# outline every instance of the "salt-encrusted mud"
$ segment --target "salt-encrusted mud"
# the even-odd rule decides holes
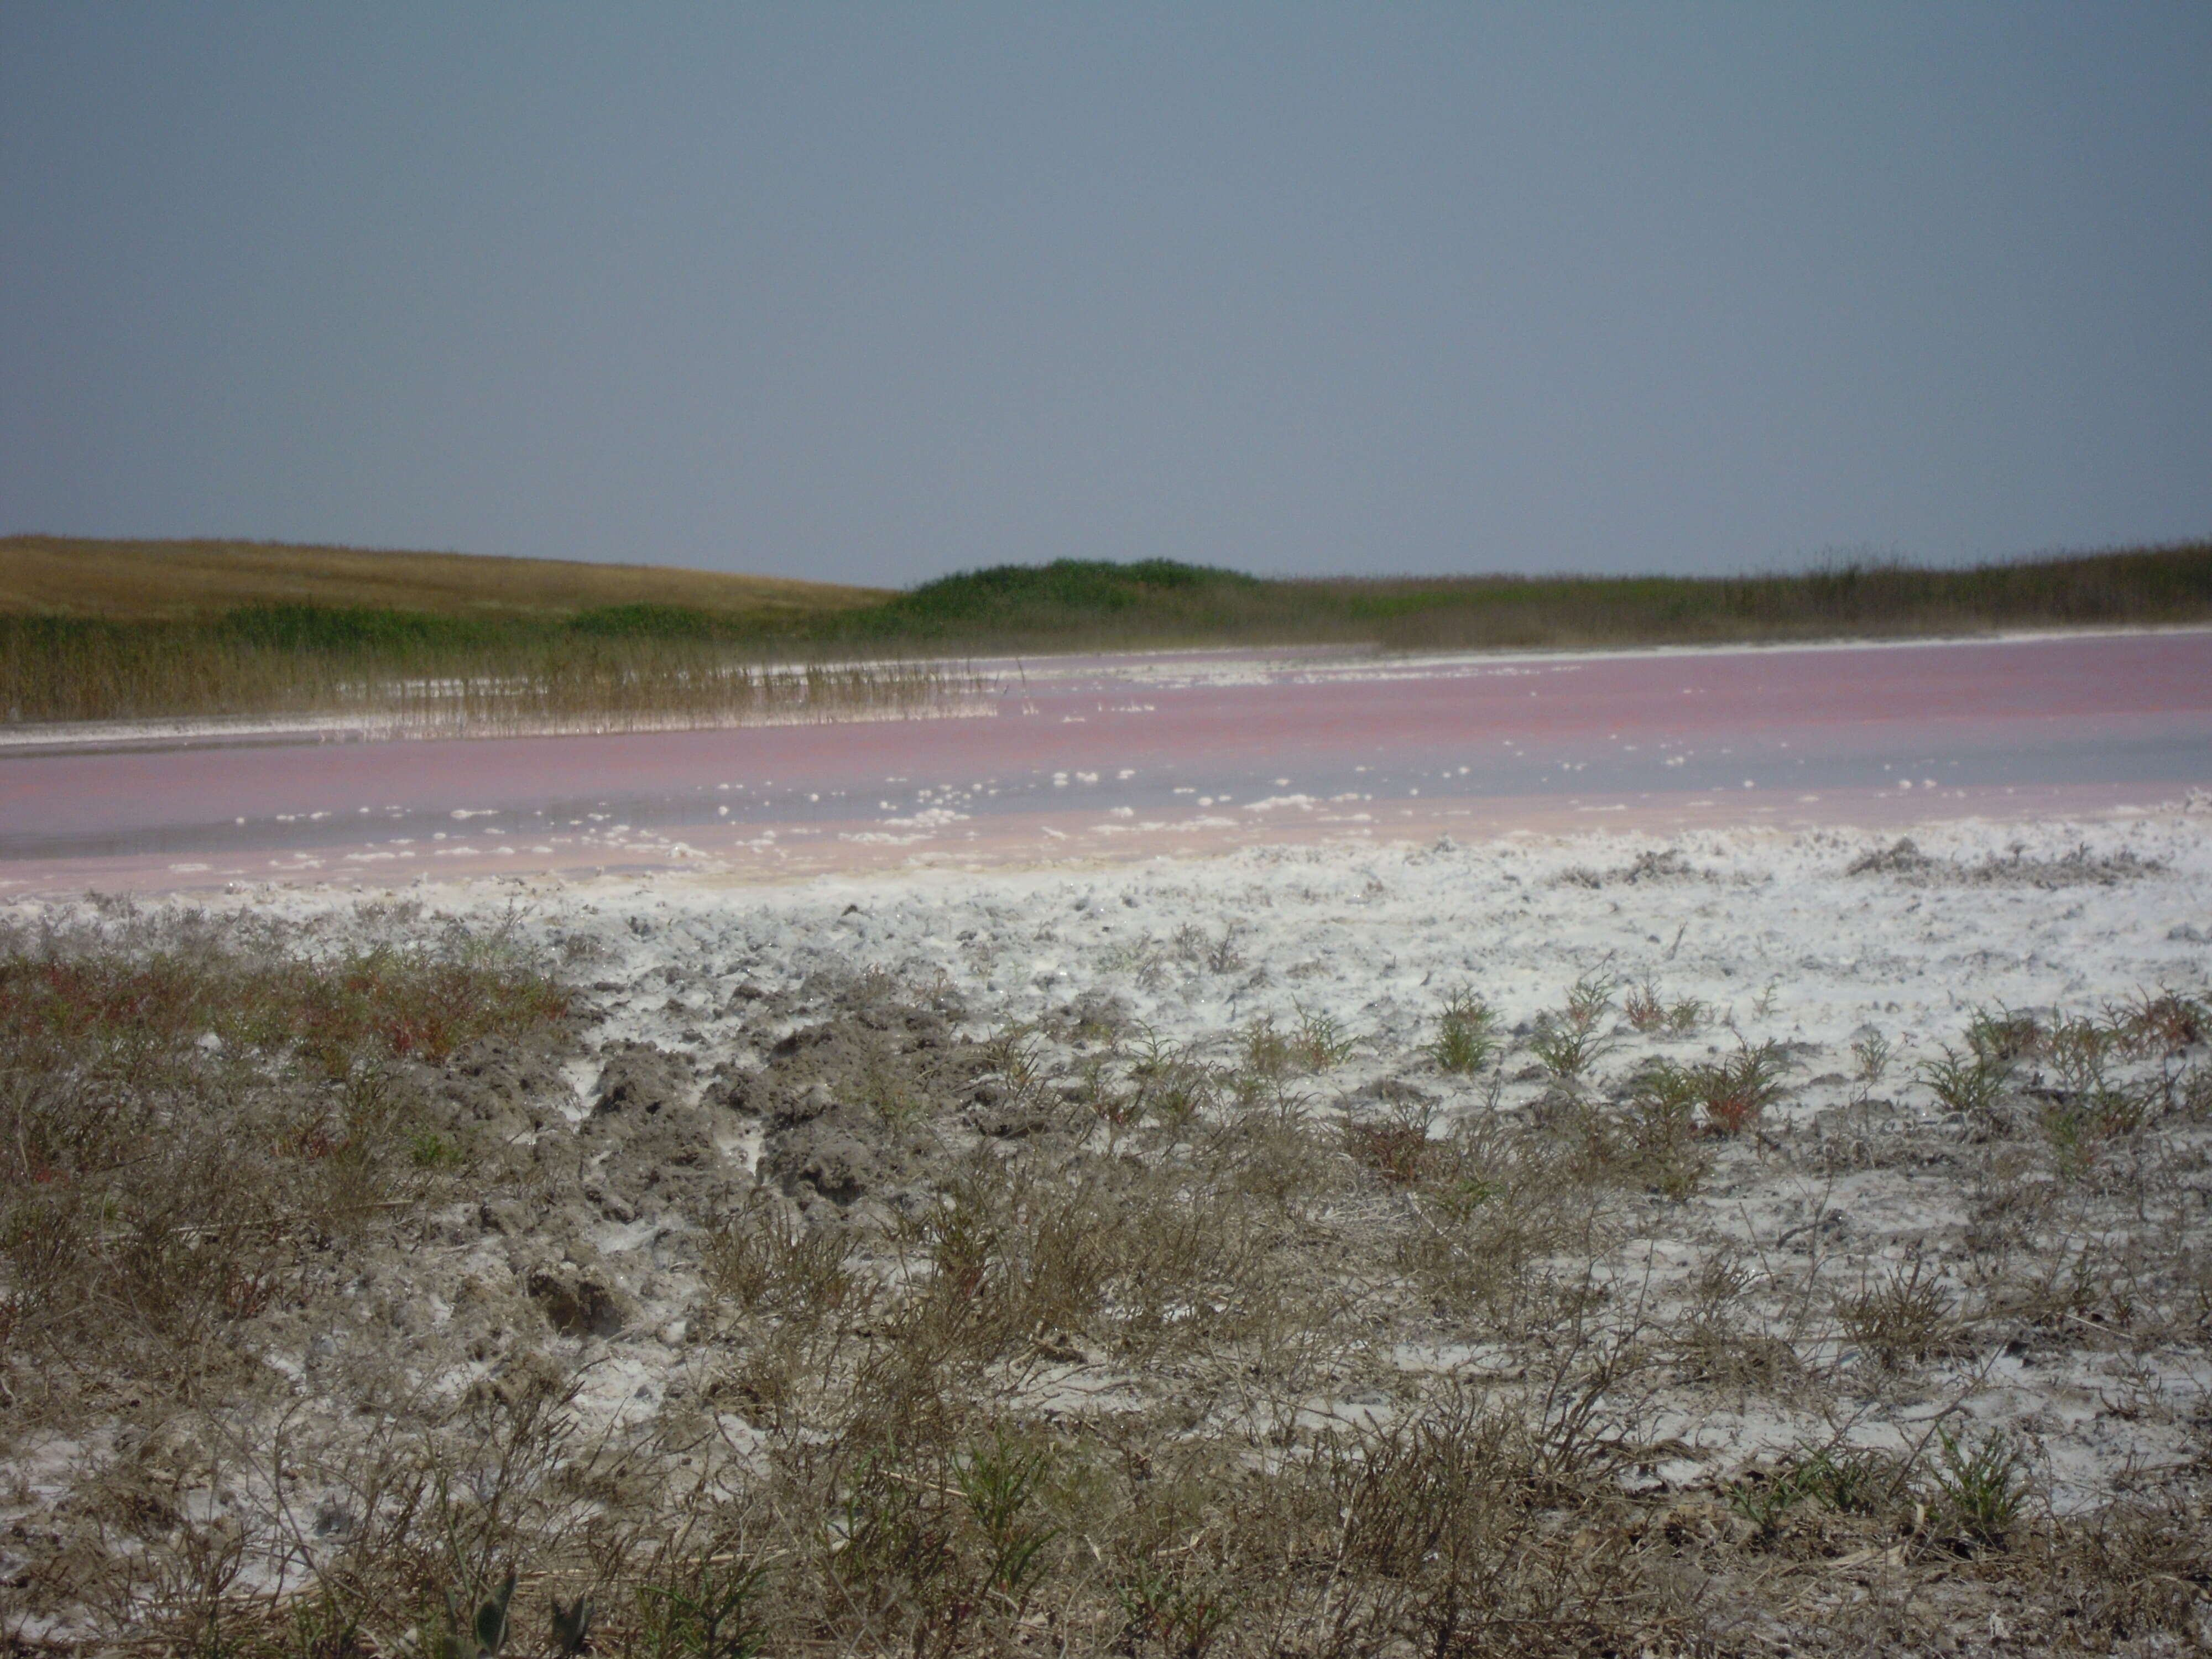
[[[1921,826],[1907,839],[1835,832],[1515,839],[1500,844],[1275,849],[1120,867],[821,878],[792,889],[725,889],[702,878],[491,883],[414,890],[403,910],[279,892],[227,901],[338,940],[455,920],[523,945],[580,987],[571,1024],[532,1038],[489,1038],[404,1081],[465,1152],[481,1192],[372,1237],[328,1297],[270,1309],[236,1338],[259,1375],[180,1442],[184,1413],[149,1425],[111,1394],[52,1431],[9,1431],[0,1564],[19,1640],[90,1638],[122,1616],[70,1600],[69,1564],[102,1548],[160,1556],[159,1527],[119,1525],[90,1495],[121,1466],[172,1468],[185,1510],[235,1517],[241,1588],[302,1583],[371,1523],[356,1480],[369,1401],[385,1432],[451,1403],[557,1376],[580,1441],[699,1436],[763,1467],[793,1421],[795,1361],[776,1351],[779,1284],[866,1278],[890,1297],[948,1260],[935,1227],[981,1158],[1109,1194],[1184,1156],[1217,1124],[1288,1126],[1238,1180],[1325,1184],[1323,1214],[1275,1200],[1322,1244],[1296,1259],[1300,1291],[1356,1303],[1358,1314],[1280,1398],[1233,1377],[1232,1342],[1155,1369],[1121,1309],[1091,1328],[1036,1328],[990,1385],[1000,1408],[1044,1424],[1175,1420],[1180,1434],[1297,1438],[1411,1412],[1439,1380],[1520,1399],[1550,1352],[1546,1322],[1597,1308],[1643,1358],[1590,1398],[1591,1425],[1633,1442],[1608,1479],[1741,1519],[1741,1493],[1807,1447],[1859,1449],[1931,1468],[1940,1438],[2009,1448],[2042,1513],[2078,1515],[2151,1488],[2201,1492],[2212,1461],[2212,1097],[2201,1013],[2212,994],[2212,816],[2176,809],[2118,823]],[[1510,1268],[1466,1265],[1540,1143],[1608,1170],[1580,1227],[1551,1217]],[[1647,1079],[1757,1055],[1766,1092],[1741,1121],[1706,1099],[1656,1146]],[[1469,994],[1493,1012],[1496,1053],[1448,1070],[1438,1035]],[[282,1422],[309,1475],[210,1448]],[[836,1258],[828,1279],[745,1257],[812,1242]],[[2089,1079],[2061,1050],[2081,1020],[2112,1032]],[[1441,1147],[1474,1185],[1430,1178]],[[1974,1096],[1955,1070],[1972,1059],[1990,1080]]]

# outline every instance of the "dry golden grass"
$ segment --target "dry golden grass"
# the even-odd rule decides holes
[[[654,605],[763,620],[817,617],[877,603],[889,596],[883,591],[785,579],[652,566],[221,540],[137,541],[18,534],[0,538],[0,612],[126,621],[203,621],[240,606],[277,604],[387,609],[480,617],[552,617],[607,605]]]

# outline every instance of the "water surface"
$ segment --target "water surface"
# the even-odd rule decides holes
[[[1079,658],[983,665],[1000,687],[995,716],[613,736],[398,742],[173,743],[118,751],[0,754],[0,879],[10,890],[162,886],[273,878],[378,882],[490,869],[588,871],[702,860],[744,876],[935,860],[1117,856],[1318,837],[1755,823],[1887,824],[1961,814],[2024,817],[2152,803],[2212,783],[2212,630],[1863,646],[1408,659],[1316,651]]]

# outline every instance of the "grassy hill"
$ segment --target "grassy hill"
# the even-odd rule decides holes
[[[102,719],[337,714],[415,732],[631,729],[902,708],[957,689],[934,671],[770,669],[760,659],[811,654],[812,631],[837,615],[883,604],[887,591],[657,567],[222,541],[131,542],[19,536],[0,539],[0,725]]]
[[[1073,561],[961,573],[819,622],[820,635],[936,644],[941,648],[1040,650],[1107,645],[1358,641],[1394,648],[1570,647],[1977,632],[1996,629],[2212,622],[2212,542],[1938,569],[1894,563],[1838,565],[1808,572],[1739,577],[1471,577],[1273,580],[1161,560],[1118,565]]]
[[[240,606],[279,605],[404,611],[483,619],[563,618],[595,608],[648,605],[780,623],[882,602],[889,591],[663,567],[236,541],[133,541],[18,535],[0,538],[0,612],[132,621],[206,621]]]

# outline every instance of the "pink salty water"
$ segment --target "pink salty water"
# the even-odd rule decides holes
[[[1817,823],[1882,827],[1942,817],[2086,815],[2177,799],[2212,782],[2212,631],[2176,631],[1893,645],[1411,659],[1333,653],[1188,653],[989,665],[1002,690],[992,715],[647,734],[437,741],[206,743],[64,751],[0,749],[0,891],[178,889],[270,880],[372,884],[497,870],[580,872],[702,864],[743,880],[915,863],[981,864],[1201,852],[1238,843],[1498,835],[1511,830]]]

